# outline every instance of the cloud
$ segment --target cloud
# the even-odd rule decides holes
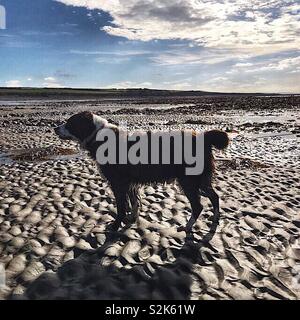
[[[274,92],[281,93],[292,93],[299,94],[300,92],[299,80],[300,66],[300,56],[296,57],[274,58],[264,61],[248,63],[237,63],[230,68],[229,71],[225,72],[225,76],[219,72],[201,83],[201,89],[209,91],[238,92],[259,92],[270,93]]]
[[[216,91],[230,92],[234,92],[255,93],[253,92],[266,93],[299,94],[299,87],[296,83],[296,78],[292,79],[293,78],[281,78],[283,79],[278,78],[274,80],[269,78],[259,77],[254,79],[252,83],[247,79],[243,79],[239,81],[230,80],[222,84],[215,85]],[[214,89],[209,85],[210,90]]]
[[[63,85],[58,82],[56,78],[49,76],[50,77],[45,77],[44,80],[45,81],[42,85],[42,87],[49,88],[59,88],[64,87]]]
[[[127,62],[131,59],[127,57],[100,57],[102,58],[98,58],[95,60],[97,63],[114,64],[119,64]]]
[[[156,65],[182,65],[205,64],[214,64],[223,62],[233,58],[232,52],[228,50],[208,49],[205,51],[198,47],[191,47],[186,44],[170,44],[168,48],[154,51],[148,50],[131,50],[109,51],[91,51],[71,50],[69,53],[88,56],[98,56],[95,62],[102,63],[120,63],[128,61],[133,58],[142,56],[145,57]],[[248,57],[246,54],[236,52],[235,59],[241,58],[240,59]]]
[[[300,70],[300,55],[295,57],[281,58],[277,57],[270,60],[267,59],[263,61],[255,63],[237,63],[233,66],[231,70],[226,73],[228,74],[241,73],[241,72],[250,74],[251,73],[268,73],[273,72],[288,73],[286,72],[295,73]]]
[[[228,78],[223,76],[217,76],[219,77],[212,78],[206,81],[206,83],[211,84],[216,84],[221,82],[222,83],[228,81]]]
[[[108,1],[102,0],[56,0],[67,5],[80,6],[92,9],[98,9],[108,12],[112,18],[112,22],[102,29],[110,35],[124,37],[131,40],[139,40],[146,41],[158,39],[166,40],[179,39],[190,40],[203,46],[211,48],[239,49],[252,54],[263,54],[281,51],[283,47],[293,49],[300,47],[299,32],[299,18],[300,6],[298,0],[275,0],[266,2],[259,0],[246,1],[242,0],[223,1],[217,0],[154,0],[150,1],[142,0],[130,0],[126,1],[112,0]]]
[[[46,81],[49,82],[54,82],[57,80],[53,77],[47,77],[43,79]]]
[[[112,55],[121,56],[138,56],[142,55],[151,54],[151,51],[145,50],[129,50],[111,51],[92,51],[76,50],[72,50],[69,52],[73,54],[84,55],[95,55],[114,56]]]
[[[250,56],[241,52],[236,52],[234,56],[230,50],[212,49],[208,49],[204,50],[196,47],[192,49],[175,49],[154,55],[150,58],[155,64],[163,66],[186,65],[202,65],[206,64],[209,65],[221,63],[230,60],[235,59],[242,59],[247,58]]]
[[[250,63],[238,63],[234,65],[236,66],[234,67],[241,68],[250,67],[254,64]]]
[[[106,86],[104,86],[100,87],[105,89],[110,88],[123,89],[132,88],[150,88],[152,87],[152,83],[150,82],[141,82],[141,83],[130,81],[122,81],[124,82],[119,82],[111,84]]]
[[[146,50],[131,50],[109,51],[99,51],[71,50],[70,53],[73,54],[88,56],[96,56],[98,57],[94,60],[98,63],[114,64],[118,64],[123,63],[130,61],[132,58],[136,57],[149,55],[149,57],[152,53],[153,52]]]
[[[254,69],[254,71],[282,71],[291,70],[300,69],[300,56],[296,57],[292,57],[280,60],[278,60],[275,62],[269,64],[259,69]]]
[[[18,80],[8,80],[10,81],[6,81],[6,87],[21,87],[22,85],[20,81]]]

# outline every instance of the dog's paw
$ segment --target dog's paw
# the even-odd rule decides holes
[[[126,225],[130,225],[136,222],[136,218],[138,218],[134,215],[132,214],[128,215],[123,219],[123,221],[125,224]]]
[[[119,222],[115,222],[111,223],[109,226],[108,224],[107,231],[114,232],[118,231],[119,227],[120,227],[120,223]]]

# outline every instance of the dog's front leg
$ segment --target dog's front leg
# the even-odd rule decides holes
[[[126,184],[119,183],[121,184],[112,184],[111,186],[115,197],[117,208],[117,216],[115,222],[110,225],[109,229],[113,231],[117,231],[121,225],[121,223],[124,219],[126,215],[127,197],[128,190],[129,186]]]
[[[139,187],[135,185],[136,186],[131,186],[129,189],[128,195],[131,206],[131,214],[128,218],[129,221],[133,223],[136,221],[139,215],[140,203]]]

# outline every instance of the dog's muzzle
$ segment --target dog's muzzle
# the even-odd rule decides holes
[[[59,126],[55,128],[54,129],[55,132],[59,137],[60,138],[64,140],[72,139],[70,138],[72,137],[68,134],[67,130],[66,130],[64,125],[60,125],[62,126]]]
[[[59,132],[60,128],[59,130],[60,127],[55,127],[57,128],[54,128],[55,133],[58,135],[60,135],[60,130]]]

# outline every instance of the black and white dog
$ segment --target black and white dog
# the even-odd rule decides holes
[[[143,185],[164,182],[170,182],[177,180],[188,199],[191,205],[192,211],[192,215],[185,228],[178,228],[179,231],[191,232],[193,225],[198,218],[203,208],[200,199],[201,195],[208,197],[212,203],[214,212],[213,223],[217,226],[219,218],[219,198],[212,186],[212,179],[214,168],[214,160],[212,152],[212,146],[220,150],[224,149],[229,145],[229,140],[228,136],[225,132],[217,130],[204,132],[204,140],[203,159],[204,163],[203,170],[198,175],[186,175],[186,169],[190,165],[184,162],[180,164],[174,162],[176,149],[173,144],[169,149],[171,162],[167,164],[163,164],[160,157],[159,163],[153,164],[149,163],[145,164],[140,163],[136,164],[126,163],[127,164],[113,163],[98,164],[101,172],[110,184],[116,200],[117,210],[117,217],[115,221],[111,226],[112,230],[117,230],[126,216],[127,209],[131,204],[131,213],[135,220],[138,216],[139,206],[139,187]],[[61,139],[77,141],[87,151],[94,160],[97,160],[97,149],[106,142],[96,139],[97,135],[104,129],[111,129],[119,138],[122,133],[122,129],[110,123],[106,120],[99,116],[88,112],[83,112],[73,116],[64,124],[55,128],[55,132]],[[151,141],[152,133],[153,132],[149,131],[144,133]],[[134,142],[126,141],[126,149],[130,148]],[[193,141],[200,134],[193,131]],[[117,144],[121,144],[123,140],[116,139]],[[152,157],[150,148],[149,153],[148,157]],[[120,145],[117,145],[116,150],[119,150]],[[185,133],[184,129],[181,133]]]

